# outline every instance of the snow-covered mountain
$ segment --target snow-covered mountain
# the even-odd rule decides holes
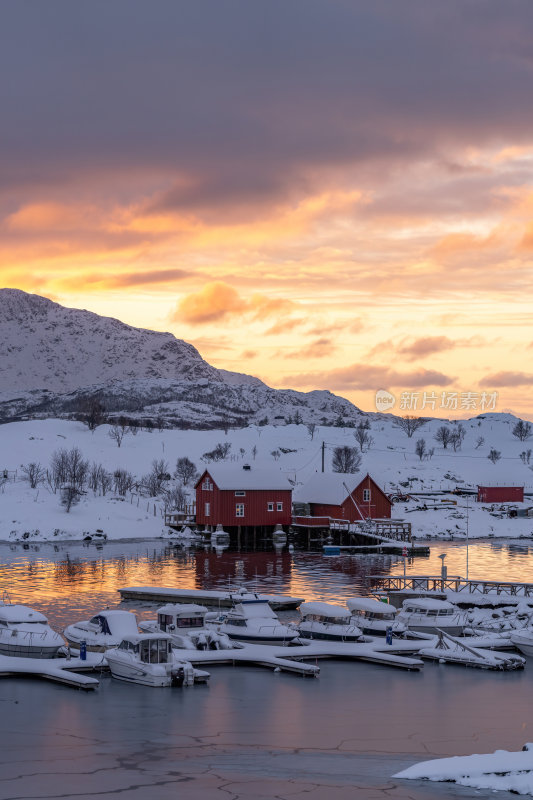
[[[347,420],[354,419],[362,413],[348,401],[326,391],[302,392],[272,389],[255,377],[217,369],[206,362],[192,345],[167,333],[135,328],[120,321],[83,310],[66,308],[46,298],[13,289],[0,289],[0,422],[23,417],[73,415],[97,398],[111,414],[125,413],[153,417],[162,414],[171,425],[197,427],[225,424],[242,424],[267,418],[272,422],[275,417],[289,418],[298,415],[306,422],[332,421],[341,414]]]

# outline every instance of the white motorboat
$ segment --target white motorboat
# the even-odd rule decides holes
[[[453,636],[457,636],[462,634],[467,624],[467,615],[453,604],[447,601],[431,598],[412,598],[404,601],[397,615],[397,619],[406,625],[409,630],[418,632],[435,634],[442,631]]]
[[[112,676],[118,679],[153,687],[161,687],[191,685],[196,682],[207,682],[210,676],[207,672],[194,669],[190,662],[180,658],[173,649],[170,636],[162,633],[156,634],[143,633],[125,637],[117,648],[113,648],[107,651],[105,657],[111,671]]]
[[[300,607],[301,620],[296,627],[301,638],[316,640],[326,640],[340,642],[357,642],[363,640],[361,628],[354,624],[352,616],[349,610],[341,606],[323,602],[305,602]]]
[[[377,636],[386,636],[389,629],[392,629],[393,636],[402,636],[406,631],[406,625],[397,619],[397,610],[393,605],[379,601],[374,598],[366,597],[354,597],[347,599],[346,604],[352,615],[352,619],[353,623],[360,627],[364,635]]]
[[[25,605],[5,603],[0,605],[0,655],[30,658],[54,658],[65,644],[62,636],[51,628],[46,617],[39,612]]]
[[[233,649],[235,645],[226,634],[218,632],[212,628],[205,627],[205,619],[208,609],[204,606],[196,604],[167,604],[157,610],[157,620],[140,621],[139,626],[143,632],[156,633],[164,633],[170,635],[174,647],[182,649],[210,650],[223,649]]]
[[[131,612],[119,609],[115,610],[106,609],[100,612],[89,620],[78,622],[66,627],[63,631],[69,645],[78,649],[84,641],[86,649],[93,652],[104,652],[110,648],[117,647],[126,636],[138,633],[136,616]]]
[[[298,632],[294,629],[282,624],[269,604],[268,599],[262,598],[256,593],[247,592],[243,590],[232,596],[234,604],[230,610],[222,614],[214,613],[206,615],[206,624],[221,633],[225,633],[232,640],[257,644],[281,645],[290,643],[298,637]]]
[[[511,643],[522,653],[527,656],[533,656],[533,628],[523,628],[511,632],[510,637]]]

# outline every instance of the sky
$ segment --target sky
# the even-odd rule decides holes
[[[113,316],[135,326],[169,331],[193,344],[213,366],[255,375],[276,388],[327,389],[347,397],[363,410],[374,410],[377,390],[392,392],[396,412],[468,417],[485,410],[511,411],[531,418],[533,385],[531,300],[533,277],[533,4],[528,0],[388,0],[194,0],[91,0],[90,4],[61,0],[3,0],[0,10],[0,284],[43,295],[63,304]]]

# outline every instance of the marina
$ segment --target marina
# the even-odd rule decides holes
[[[148,587],[133,587],[123,587],[118,589],[122,599],[149,602],[197,603],[203,605],[218,608],[232,608],[236,592],[230,592],[180,589],[176,588]],[[268,603],[275,610],[294,610],[303,602],[303,598],[261,594],[260,598]]]

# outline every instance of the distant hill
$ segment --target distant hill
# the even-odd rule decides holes
[[[271,422],[297,417],[306,422],[332,422],[341,415],[349,422],[364,413],[347,400],[326,391],[301,392],[272,389],[253,376],[216,369],[204,360],[194,346],[166,332],[157,332],[130,326],[118,320],[83,310],[67,308],[43,297],[7,288],[0,290],[0,421],[32,417],[73,416],[97,398],[109,413],[149,417],[164,416],[170,425],[204,428],[223,424],[240,425],[267,419]]]

